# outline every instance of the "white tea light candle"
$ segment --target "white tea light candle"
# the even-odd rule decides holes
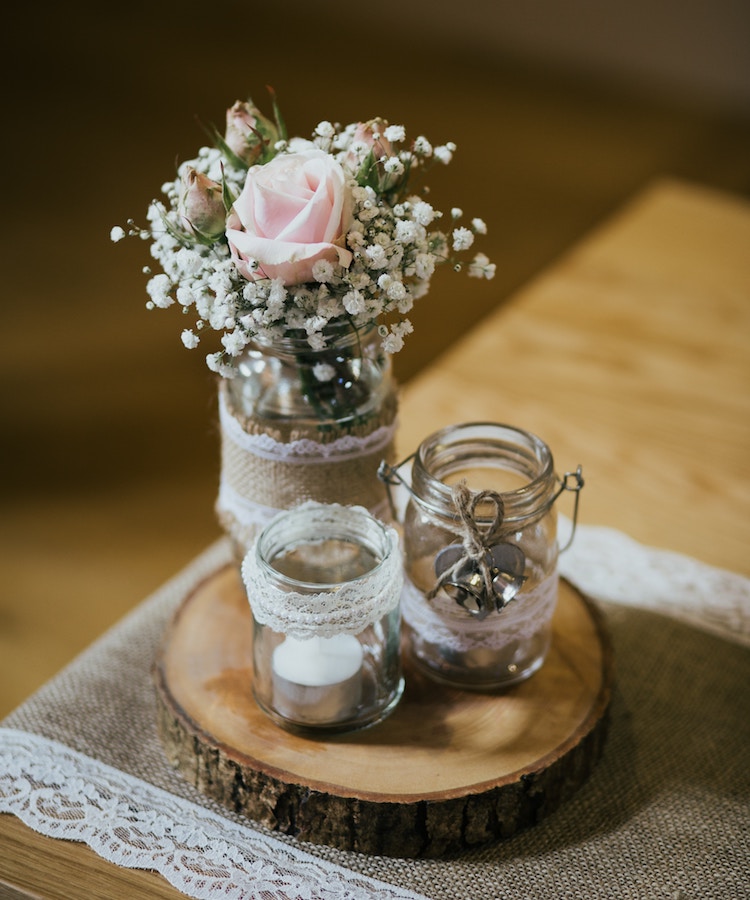
[[[356,636],[341,634],[328,638],[312,637],[305,640],[288,637],[275,649],[272,656],[273,686],[273,704],[280,713],[295,720],[312,724],[325,724],[342,720],[354,715],[362,698],[362,676],[363,650]]]

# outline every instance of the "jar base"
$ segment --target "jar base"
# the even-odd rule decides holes
[[[400,701],[404,691],[405,683],[402,677],[386,705],[371,711],[369,715],[359,714],[344,720],[323,723],[309,722],[293,719],[283,715],[277,710],[263,703],[254,690],[253,693],[256,703],[266,716],[278,726],[289,732],[300,736],[321,739],[331,736],[362,731],[377,725],[389,716],[395,709]]]
[[[496,693],[527,680],[543,666],[545,660],[545,656],[538,657],[522,669],[509,669],[502,675],[485,676],[469,670],[463,671],[457,671],[449,667],[430,663],[411,652],[410,661],[417,670],[431,680],[444,686],[456,689],[481,693]]]

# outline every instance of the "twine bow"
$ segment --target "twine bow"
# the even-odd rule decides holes
[[[463,481],[452,489],[452,499],[460,520],[462,541],[443,548],[435,559],[436,583],[427,596],[431,600],[442,590],[475,617],[484,619],[494,607],[499,611],[516,596],[524,581],[525,556],[517,545],[501,541],[505,511],[504,500],[500,494],[489,489],[473,493]],[[492,505],[494,514],[488,523],[480,523],[476,517],[476,509],[482,505]]]

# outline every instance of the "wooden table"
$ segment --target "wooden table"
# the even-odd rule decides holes
[[[581,521],[617,527],[640,541],[678,551],[719,566],[750,575],[750,301],[750,202],[681,183],[657,182],[484,322],[403,390],[400,438],[402,455],[410,453],[425,435],[446,424],[475,420],[502,421],[535,431],[552,446],[559,472],[583,464],[586,483],[581,505]],[[86,894],[99,897],[183,897],[156,875],[112,867],[83,846],[42,838],[10,816],[0,816],[0,897],[70,898],[71,884],[86,885]]]
[[[432,430],[457,421],[488,420],[506,422],[535,432],[550,444],[560,473],[583,463],[586,486],[581,497],[581,520],[614,527],[645,543],[679,551],[718,566],[750,575],[750,203],[682,183],[657,182],[483,322],[407,387],[400,430],[400,446],[406,455]]]

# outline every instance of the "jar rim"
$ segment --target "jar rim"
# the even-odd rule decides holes
[[[367,338],[372,332],[377,331],[377,324],[373,322],[367,322],[363,324],[356,324],[348,318],[329,320],[321,331],[322,335],[339,347],[348,346]],[[252,342],[261,347],[274,347],[278,349],[296,353],[302,350],[306,352],[317,352],[308,342],[308,335],[304,328],[292,329],[287,327],[284,332],[276,336],[270,336],[266,334],[258,334],[254,336]],[[326,342],[321,351],[330,350],[333,345]]]
[[[325,592],[337,589],[346,584],[355,584],[378,576],[385,566],[390,565],[394,550],[394,531],[363,507],[307,501],[296,507],[283,511],[262,529],[256,540],[254,551],[257,564],[266,574],[290,587],[306,591]],[[357,541],[372,553],[376,561],[372,567],[361,574],[342,581],[322,582],[297,579],[278,570],[272,563],[282,549],[288,549],[306,543],[312,544],[324,540]],[[316,527],[314,533],[305,527],[314,518]]]
[[[454,519],[453,488],[440,478],[466,466],[466,460],[501,460],[512,463],[503,468],[525,474],[529,480],[517,488],[496,492],[502,497],[505,507],[504,521],[515,523],[544,514],[557,497],[553,455],[547,443],[534,433],[508,424],[489,421],[474,421],[444,427],[423,440],[415,453],[412,481],[418,481],[422,491],[412,491],[416,498],[434,514],[442,518]],[[457,448],[474,451],[472,457],[456,453]],[[475,495],[482,489],[469,488]],[[481,522],[488,517],[478,516]]]

